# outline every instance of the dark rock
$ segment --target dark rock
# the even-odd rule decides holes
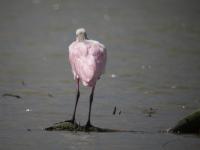
[[[188,133],[200,134],[200,110],[198,110],[180,120],[176,125],[176,126],[170,129],[168,130],[170,131],[168,132],[181,134]]]
[[[109,129],[103,128],[92,126],[88,127],[79,125],[78,124],[74,124],[68,121],[64,121],[64,122],[55,123],[54,125],[47,128],[45,128],[45,130],[50,131],[73,131],[88,132],[134,132],[136,131],[121,130]]]

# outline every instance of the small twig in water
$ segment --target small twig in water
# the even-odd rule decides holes
[[[12,97],[14,97],[18,99],[23,98],[20,96],[15,94],[9,93],[5,93],[1,96],[4,97],[9,97],[7,96]]]
[[[115,115],[116,113],[116,105],[113,110],[113,113],[111,114]]]
[[[54,96],[50,93],[48,93],[49,98],[50,97],[52,97]]]

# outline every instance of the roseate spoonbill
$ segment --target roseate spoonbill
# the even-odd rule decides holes
[[[105,71],[106,59],[107,55],[106,54],[106,49],[104,45],[97,41],[93,40],[89,40],[87,36],[86,31],[84,28],[80,28],[76,30],[76,40],[70,44],[69,49],[69,60],[72,70],[72,72],[74,76],[74,80],[76,80],[76,85],[77,83],[76,89],[77,91],[76,96],[76,100],[72,118],[71,120],[68,120],[74,124],[76,124],[75,116],[76,114],[76,110],[78,102],[80,96],[79,85],[80,80],[84,86],[92,87],[91,88],[91,92],[89,102],[89,108],[88,119],[86,125],[86,127],[90,127],[92,126],[90,121],[91,111],[95,87],[97,80],[101,78],[100,77]]]

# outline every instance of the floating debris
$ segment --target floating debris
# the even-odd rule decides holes
[[[118,76],[115,74],[111,74],[110,77],[112,78],[116,78]]]
[[[116,113],[116,105],[113,110],[113,113],[111,114],[115,115]]]
[[[150,65],[142,65],[141,68],[144,69],[151,69],[153,67]]]
[[[144,113],[145,114],[149,117],[153,117],[151,116],[157,112],[157,110],[151,107],[148,109],[146,109],[143,111]]]
[[[28,128],[27,131],[31,132],[31,129]]]
[[[5,93],[1,96],[4,97],[14,97],[18,99],[23,98],[20,96],[15,94],[9,93]]]
[[[50,93],[48,93],[49,98],[50,97],[55,97]]]
[[[117,112],[117,110],[119,110],[118,114],[121,115],[122,111],[118,109],[117,109],[116,105],[113,110],[113,113],[111,114],[115,115]]]
[[[28,108],[24,111],[29,112],[33,111],[32,110]]]

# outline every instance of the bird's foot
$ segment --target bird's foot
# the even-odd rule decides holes
[[[85,126],[84,126],[86,130],[90,128],[95,127],[89,122],[87,122]]]

